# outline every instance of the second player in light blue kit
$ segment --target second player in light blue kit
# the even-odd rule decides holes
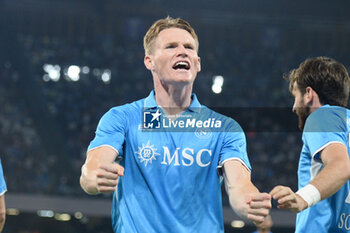
[[[184,20],[167,17],[154,23],[145,36],[144,41],[145,55],[144,62],[147,69],[151,71],[153,77],[154,89],[147,98],[128,104],[113,108],[102,117],[97,128],[95,137],[89,146],[86,161],[82,168],[81,187],[90,194],[114,192],[112,212],[112,220],[114,232],[123,233],[137,232],[158,233],[201,232],[220,233],[224,232],[221,193],[221,181],[223,176],[232,207],[242,217],[253,221],[258,224],[267,216],[271,207],[269,194],[259,192],[251,182],[250,166],[246,151],[245,135],[239,125],[232,119],[221,115],[201,105],[192,91],[194,81],[201,68],[200,59],[198,55],[198,38],[192,27]],[[115,161],[118,156],[122,159],[118,165]]]
[[[5,198],[5,194],[7,190],[7,186],[6,184],[4,175],[1,161],[0,159],[0,231],[1,233],[3,229],[5,224],[6,216],[6,207]]]
[[[295,194],[289,187],[277,186],[271,192],[272,197],[278,200],[279,208],[291,210],[298,213],[295,232],[300,233],[316,232],[321,233],[350,233],[350,158],[349,153],[350,111],[344,107],[348,104],[350,81],[346,67],[332,59],[323,57],[307,59],[299,68],[291,71],[288,77],[290,84],[290,89],[295,98],[293,110],[299,117],[299,127],[303,132],[302,138],[303,146],[299,161],[298,176],[299,189]]]

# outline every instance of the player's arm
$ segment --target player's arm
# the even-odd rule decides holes
[[[118,155],[117,151],[107,146],[102,146],[95,149],[89,151],[87,154],[86,160],[81,170],[80,184],[84,191],[90,194],[107,193],[112,192],[115,190],[118,183],[118,177],[123,176],[124,172],[124,168],[118,164],[114,162]]]
[[[273,189],[270,194],[277,200],[279,204],[278,208],[284,209],[288,209],[294,212],[299,212],[315,204],[321,200],[325,199],[332,195],[340,189],[350,178],[350,162],[347,148],[342,143],[333,143],[324,148],[320,153],[320,157],[324,166],[320,173],[304,188],[295,193],[290,188],[282,186],[278,186]]]
[[[4,194],[0,196],[0,231],[1,233],[4,227],[6,218],[6,211],[5,198],[5,194]]]
[[[325,199],[337,192],[350,178],[350,161],[347,149],[344,144],[338,143],[333,143],[323,149],[320,155],[322,161],[325,166],[315,179],[309,183],[313,185],[319,190],[321,196],[321,200]]]
[[[244,219],[248,219],[256,223],[262,223],[265,217],[269,214],[269,210],[271,207],[271,196],[266,193],[259,193],[258,189],[252,184],[250,171],[238,160],[231,160],[223,163],[223,173],[225,185],[226,190],[229,197],[230,204],[233,209],[238,215]]]

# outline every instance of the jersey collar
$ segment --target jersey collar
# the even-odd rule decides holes
[[[156,108],[157,106],[157,105],[154,94],[154,90],[152,90],[149,95],[149,96],[145,98],[144,104],[144,108],[149,109]]]
[[[152,90],[149,95],[149,96],[145,98],[144,104],[144,108],[149,109],[156,108],[158,107],[155,98],[155,94],[154,90]],[[201,108],[201,105],[197,98],[197,97],[193,92],[191,96],[192,101],[191,104],[188,109],[190,111],[199,113]]]

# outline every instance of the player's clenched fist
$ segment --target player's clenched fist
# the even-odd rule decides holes
[[[88,151],[85,163],[82,167],[81,171],[80,184],[84,191],[89,194],[94,195],[101,193],[105,193],[112,192],[115,190],[118,183],[118,178],[124,175],[124,168],[120,165],[114,162],[119,154],[115,150],[106,146],[102,146],[95,149]]]
[[[307,208],[308,206],[307,202],[301,197],[297,194],[292,191],[289,187],[279,185],[272,189],[270,193],[273,198],[273,199],[277,200],[279,209],[287,209],[293,212],[297,213]]]
[[[104,164],[100,164],[96,174],[96,178],[97,188],[98,192],[102,193],[106,193],[113,192],[116,188],[118,183],[118,179],[119,177],[124,175],[124,169],[121,165],[114,163],[106,163]]]
[[[265,217],[269,215],[269,211],[271,208],[271,195],[270,195],[266,193],[252,193],[247,196],[247,203],[249,207],[248,208],[247,218],[252,221],[256,224],[262,223],[264,221]]]

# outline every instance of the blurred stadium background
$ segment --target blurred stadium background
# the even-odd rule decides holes
[[[6,194],[7,218],[4,233],[112,233],[110,217],[111,195],[87,196],[79,186],[80,168],[84,161],[86,149],[93,136],[98,120],[109,108],[146,97],[152,88],[151,74],[144,68],[142,40],[144,33],[156,19],[167,16],[182,17],[190,22],[199,35],[202,70],[198,75],[194,90],[202,104],[217,109],[237,120],[247,132],[248,152],[253,169],[252,176],[254,183],[263,191],[269,191],[277,184],[289,185],[296,191],[296,172],[301,143],[300,134],[296,127],[297,118],[290,113],[293,100],[288,91],[287,83],[282,79],[283,73],[297,66],[304,58],[321,55],[333,57],[350,68],[350,2],[345,0],[334,1],[242,0],[179,0],[175,1],[155,0],[0,0],[0,152],[8,189]],[[248,223],[240,222],[229,206],[225,193],[223,200],[226,232],[252,232],[255,228]],[[295,215],[289,212],[277,211],[275,205],[271,215],[275,223],[273,232],[293,232]],[[268,112],[273,117],[261,117]]]

